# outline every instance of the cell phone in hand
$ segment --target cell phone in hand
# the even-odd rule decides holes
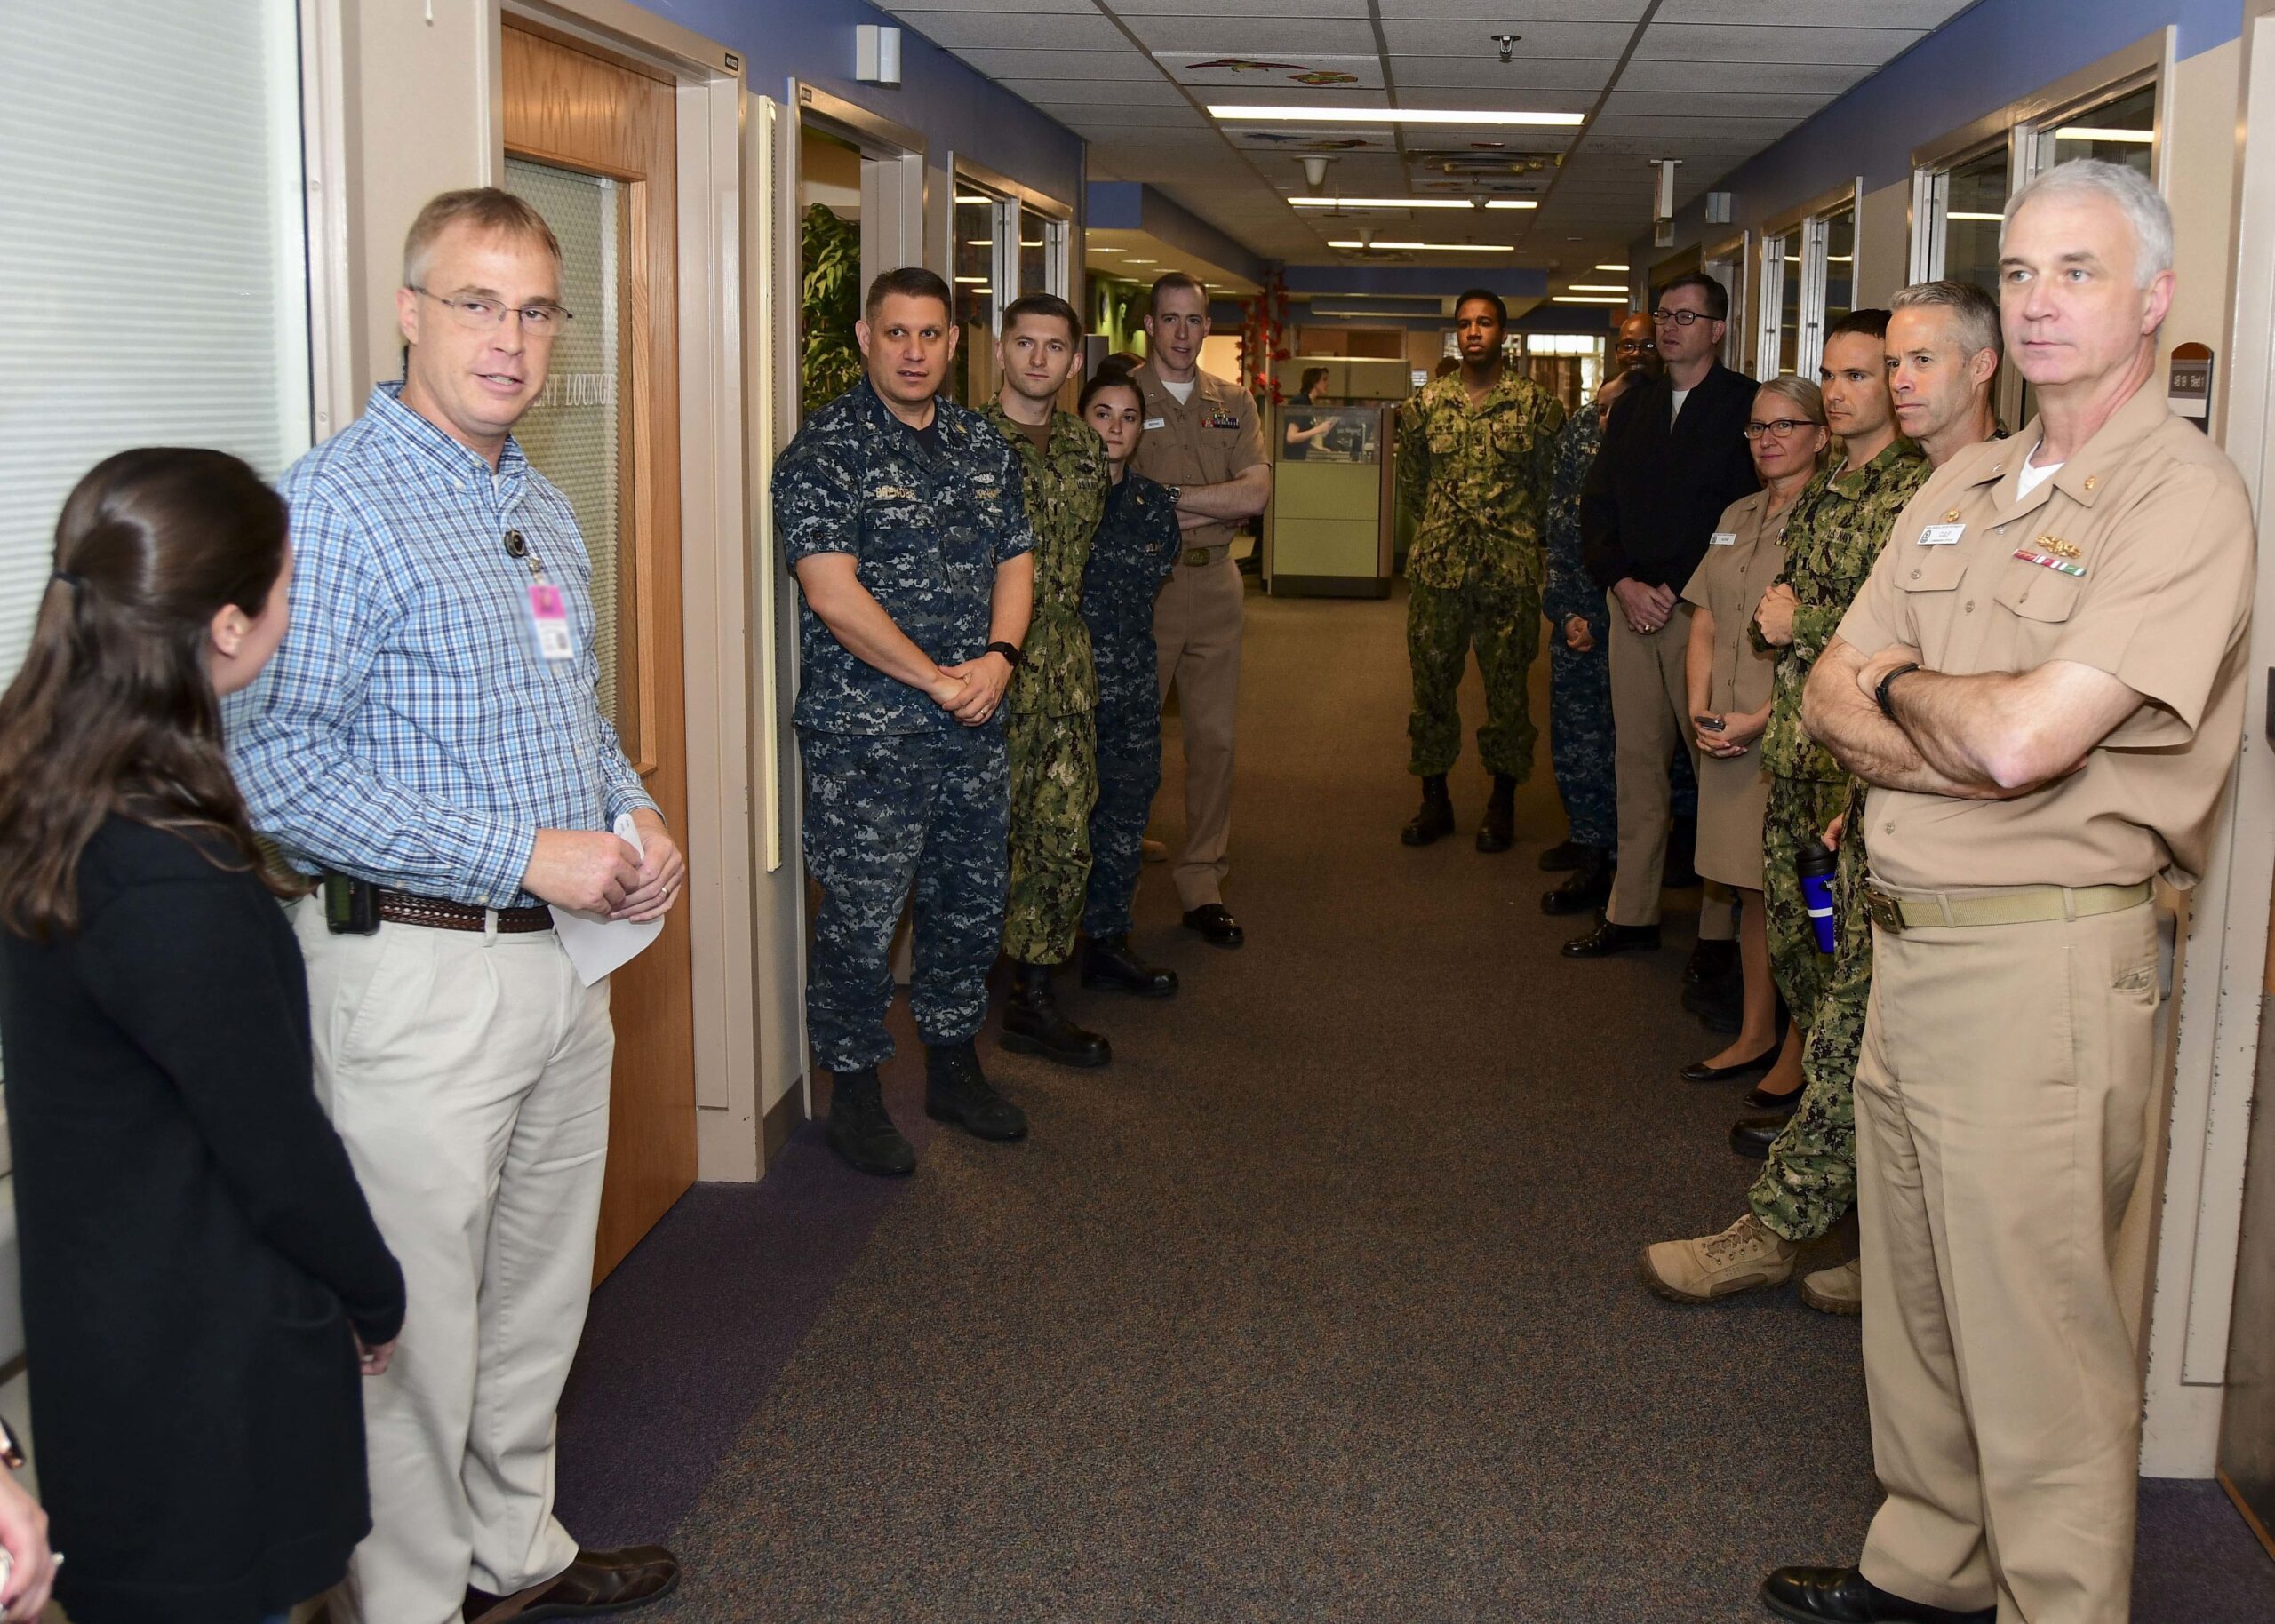
[[[1717,715],[1701,714],[1693,718],[1699,728],[1705,729],[1719,732],[1724,729],[1726,723],[1725,718]]]

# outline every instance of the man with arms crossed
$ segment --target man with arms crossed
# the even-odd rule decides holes
[[[987,1083],[972,1045],[987,1010],[986,975],[1003,942],[1010,789],[1002,706],[1027,627],[1034,573],[1018,457],[986,418],[940,395],[958,339],[946,284],[930,270],[904,267],[873,282],[856,332],[867,367],[865,379],[811,416],[778,462],[772,484],[777,528],[800,588],[801,683],[794,713],[806,777],[804,851],[824,897],[816,916],[807,990],[808,1030],[818,1063],[834,1074],[827,1140],[857,1171],[893,1176],[914,1171],[914,1151],[884,1109],[877,1068],[895,1047],[884,1023],[894,990],[889,954],[897,923],[913,898],[914,969],[910,1003],[927,1055],[927,1114],[992,1141],[1023,1138],[1026,1118]]]
[[[1545,390],[1507,369],[1503,349],[1506,316],[1501,298],[1481,288],[1460,295],[1454,309],[1462,365],[1457,373],[1432,382],[1401,411],[1396,469],[1406,503],[1420,518],[1409,564],[1408,644],[1413,690],[1410,769],[1424,784],[1421,807],[1401,834],[1407,846],[1426,846],[1454,830],[1454,815],[1445,780],[1460,751],[1457,689],[1473,645],[1485,688],[1487,717],[1478,734],[1478,750],[1494,785],[1474,840],[1479,850],[1498,854],[1513,845],[1513,792],[1529,775],[1538,731],[1529,714],[1529,673],[1538,647],[1545,565],[1544,539],[1562,408]]]
[[[1644,1278],[1664,1296],[1690,1302],[1777,1285],[1792,1276],[1803,1247],[1830,1232],[1854,1204],[1856,1185],[1852,1082],[1872,974],[1871,922],[1864,903],[1867,857],[1861,816],[1862,781],[1848,777],[1845,809],[1829,831],[1840,851],[1834,888],[1838,940],[1803,1048],[1801,1095],[1792,1112],[1743,1119],[1731,1129],[1732,1148],[1769,1163],[1749,1192],[1749,1214],[1718,1235],[1651,1246],[1643,1258]],[[1928,468],[1940,467],[1959,451],[2000,434],[1991,399],[2002,354],[1996,300],[1972,283],[1946,281],[1906,287],[1891,299],[1883,348],[1896,432],[1924,451]],[[1800,1294],[1808,1305],[1831,1313],[1855,1314],[1860,1306],[1857,1268],[1853,1262],[1806,1276]],[[1874,558],[1897,515],[1892,513],[1872,549]]]
[[[1095,715],[1098,693],[1088,628],[1080,612],[1082,578],[1109,486],[1105,447],[1097,433],[1053,404],[1082,354],[1080,318],[1071,306],[1053,294],[1031,294],[1015,301],[1004,311],[999,349],[1004,380],[986,416],[1014,449],[1022,465],[1026,513],[1034,537],[1033,615],[1008,697],[1011,806],[1009,886],[1003,952],[1012,962],[1012,991],[1004,1011],[1003,1046],[1073,1066],[1099,1066],[1111,1058],[1108,1040],[1074,1023],[1058,1007],[1051,971],[1071,956],[1092,864],[1089,824],[1098,791]]]
[[[1937,471],[1911,505],[1808,686],[1805,721],[1847,767],[1866,779],[1875,966],[1856,1087],[1864,1360],[1882,1503],[1856,1569],[1779,1569],[1763,1591],[1785,1619],[2121,1624],[2128,1613],[2143,1392],[2109,1255],[2143,1156],[2159,970],[2151,880],[2191,886],[2205,868],[2218,802],[2239,748],[2255,550],[2247,493],[2221,450],[2168,409],[2154,382],[2158,330],[2173,297],[2171,215],[2153,188],[2130,168],[2084,159],[2051,169],[2008,204],[2000,267],[2006,347],[2036,390],[2042,415],[2016,438],[1967,449]]]
[[[486,188],[437,196],[411,227],[396,306],[408,355],[403,383],[376,386],[360,419],[301,459],[284,477],[296,552],[291,632],[267,677],[231,709],[233,757],[255,824],[326,888],[292,908],[309,979],[317,1085],[408,1286],[406,1328],[391,1370],[365,1385],[372,1524],[336,1604],[368,1624],[450,1624],[493,1617],[584,1618],[655,1600],[677,1581],[677,1564],[659,1548],[583,1552],[553,1514],[555,1412],[585,1321],[606,1150],[613,1041],[607,982],[584,986],[555,935],[548,904],[632,919],[659,917],[680,896],[684,864],[598,706],[589,561],[567,498],[529,464],[510,431],[544,390],[553,340],[563,326],[558,243],[539,215],[509,193]],[[627,812],[641,836],[638,852],[610,830]]]
[[[1145,418],[1134,469],[1169,489],[1187,545],[1154,609],[1161,691],[1178,693],[1185,760],[1186,840],[1172,868],[1185,924],[1213,945],[1237,949],[1245,933],[1221,901],[1228,848],[1243,585],[1230,552],[1235,524],[1263,512],[1270,495],[1270,472],[1253,402],[1246,391],[1200,370],[1199,356],[1210,328],[1206,289],[1193,277],[1172,272],[1153,284],[1145,322],[1151,354],[1132,375],[1143,394]]]

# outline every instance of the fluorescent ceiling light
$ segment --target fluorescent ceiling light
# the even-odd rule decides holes
[[[1042,248],[1046,246],[1045,241],[1040,240],[1023,240],[1019,243],[1020,248]]]
[[[984,195],[956,195],[953,200],[958,204],[983,205],[992,203],[997,200]]]
[[[965,246],[970,246],[986,248],[991,248],[994,245],[992,238],[990,239],[965,239]]]
[[[1592,268],[1598,271],[1626,273],[1631,267],[1625,263],[1596,263]]]
[[[1585,121],[1583,114],[1517,111],[1355,107],[1210,104],[1207,111],[1220,120],[1239,122],[1359,123],[1473,125],[1577,126]]]
[[[2154,139],[2154,131],[2087,126],[2063,126],[2054,131],[2057,140],[2148,143]]]
[[[1305,196],[1289,198],[1291,206],[1298,208],[1330,208],[1445,209],[1470,210],[1474,206],[1471,200],[1463,198],[1330,198]]]
[[[1088,245],[1086,251],[1092,254],[1110,254],[1127,253],[1126,248],[1103,245]]]
[[[1947,212],[1946,219],[1950,220],[1995,222],[2003,220],[2003,214],[1996,212],[1987,212],[1951,211]]]
[[[1613,284],[1592,284],[1572,283],[1568,285],[1568,291],[1577,292],[1618,293],[1624,296],[1628,291],[1623,286]]]
[[[1491,210],[1533,210],[1538,207],[1537,200],[1525,199],[1494,199],[1487,202],[1485,206]]]
[[[1155,265],[1159,263],[1158,259],[1132,258],[1125,262],[1130,265]]]
[[[1513,251],[1512,245],[1483,243],[1436,243],[1414,241],[1394,241],[1378,240],[1369,243],[1354,240],[1331,240],[1329,246],[1340,250],[1368,251],[1488,252]]]
[[[1556,295],[1552,298],[1551,302],[1600,306],[1624,305],[1628,301],[1624,296],[1610,297],[1590,295]]]
[[[985,276],[979,275],[962,275],[953,278],[958,284],[985,284],[988,279]]]

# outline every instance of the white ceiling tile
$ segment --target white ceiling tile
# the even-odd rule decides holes
[[[1076,102],[1042,101],[1035,104],[1055,119],[1077,129],[1170,128],[1214,132],[1213,123],[1187,106],[1114,105],[1105,101]]]
[[[1166,82],[1160,68],[1149,56],[1130,46],[1117,36],[1114,50],[1071,51],[1026,48],[978,48],[959,50],[956,54],[985,75],[999,80],[1050,80],[1074,83],[1096,82],[1103,84],[1129,81],[1159,84]]]
[[[1598,92],[1608,83],[1617,64],[1616,52],[1611,58],[1527,60],[1503,66],[1490,56],[1460,55],[1452,56],[1401,55],[1391,60],[1391,74],[1402,91],[1429,87],[1491,91],[1516,94],[1531,90],[1557,89]]]
[[[1872,71],[1874,66],[1782,63],[1768,61],[1717,61],[1709,71],[1688,60],[1637,60],[1631,61],[1619,77],[1619,90],[1649,90],[1689,92],[1710,85],[1717,93],[1753,92],[1835,96]]]
[[[1598,118],[1589,129],[1588,142],[1629,136],[1685,139],[1726,139],[1753,141],[1758,147],[1773,142],[1800,121],[1794,118],[1678,117],[1607,115]]]
[[[1008,78],[1001,81],[1003,86],[1026,100],[1037,104],[1078,98],[1086,102],[1118,106],[1146,105],[1190,107],[1187,97],[1173,84],[1161,80],[1119,80],[1102,83],[1077,80]]]
[[[1240,15],[1278,18],[1285,16],[1365,18],[1368,14],[1368,0],[1229,0]],[[1106,9],[1134,22],[1138,18],[1162,16],[1222,16],[1227,12],[1228,0],[1103,0]]]
[[[1807,5],[1786,13],[1812,26],[1932,29],[1968,8],[1976,0],[1809,0]],[[1653,20],[1657,23],[1761,23],[1766,7],[1758,0],[1665,0]]]
[[[894,0],[872,0],[882,10],[921,27],[921,19],[926,15],[984,9],[989,12],[1034,13],[1097,14],[1095,0],[985,0],[984,7],[954,4],[952,0],[914,0],[911,3],[898,3]]]
[[[1828,96],[1750,92],[1736,93],[1634,90],[1616,89],[1605,101],[1604,115],[1638,115],[1674,118],[1704,118],[1740,116],[1804,118],[1821,109],[1832,99]]]
[[[1649,0],[1495,0],[1489,5],[1464,0],[1379,0],[1380,13],[1385,20],[1475,20],[1487,25],[1487,33],[1514,31],[1529,36],[1531,24],[1575,21],[1634,23],[1648,10]]]
[[[1377,50],[1372,27],[1362,18],[1295,16],[1256,17],[1213,14],[1203,16],[1124,17],[1123,21],[1145,45],[1158,54],[1206,53],[1236,55],[1258,60],[1299,62],[1305,52],[1337,55],[1370,55]]]
[[[1877,67],[1886,63],[1922,36],[1922,31],[1886,28],[1830,28],[1802,27],[1751,27],[1730,25],[1669,25],[1654,23],[1635,52],[1638,59],[1703,64],[1724,62],[1842,64]]]
[[[1380,56],[1372,52],[1361,55],[1305,55],[1273,60],[1218,52],[1161,52],[1155,56],[1170,76],[1180,83],[1217,92],[1238,92],[1241,100],[1255,100],[1260,92],[1275,92],[1305,93],[1382,86]]]
[[[1013,48],[1037,50],[1130,51],[1129,40],[1106,18],[1093,11],[1089,15],[963,10],[925,13],[921,22],[909,24],[935,43],[951,50]]]
[[[1383,34],[1397,73],[1397,57],[1473,55],[1493,67],[1501,67],[1492,35],[1506,30],[1489,20],[1471,21],[1385,21]],[[1616,58],[1627,47],[1634,30],[1626,23],[1547,22],[1523,27],[1514,54],[1518,61],[1537,61],[1574,58],[1591,59]]]
[[[1338,86],[1314,88],[1278,84],[1253,83],[1246,84],[1199,84],[1179,80],[1202,104],[1323,107],[1384,107],[1389,105],[1385,92],[1377,86]]]

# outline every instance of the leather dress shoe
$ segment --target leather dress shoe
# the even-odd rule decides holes
[[[905,1176],[914,1172],[916,1163],[914,1150],[893,1122],[882,1102],[880,1079],[874,1066],[835,1073],[826,1126],[826,1142],[855,1170],[876,1175]]]
[[[1560,951],[1568,959],[1590,959],[1606,957],[1624,951],[1640,950],[1656,950],[1661,944],[1660,927],[1656,925],[1637,927],[1616,924],[1607,919],[1600,921],[1594,930],[1586,935],[1566,942]]]
[[[1541,896],[1542,912],[1553,916],[1585,914],[1601,905],[1611,893],[1615,869],[1607,854],[1582,848],[1583,858],[1568,874],[1566,879]]]
[[[1703,939],[1698,941],[1686,960],[1681,978],[1687,986],[1703,986],[1736,976],[1739,973],[1737,944],[1733,941],[1714,941]]]
[[[1767,1161],[1771,1146],[1782,1132],[1791,1115],[1789,1111],[1781,1113],[1742,1118],[1734,1125],[1729,1133],[1729,1145],[1735,1153],[1750,1159]]]
[[[1427,776],[1422,781],[1422,800],[1417,812],[1401,832],[1401,843],[1410,847],[1425,847],[1454,831],[1454,815],[1444,774]]]
[[[1764,1582],[1760,1596],[1771,1612],[1796,1624],[1996,1624],[1997,1607],[1959,1611],[1908,1600],[1873,1586],[1858,1570],[1792,1566],[1776,1569]]]
[[[1199,934],[1211,945],[1229,949],[1241,947],[1244,943],[1244,930],[1221,903],[1212,903],[1185,912],[1181,918],[1184,927]]]
[[[1084,945],[1078,978],[1084,988],[1098,985],[1145,997],[1164,998],[1173,995],[1179,986],[1176,971],[1149,965],[1131,949],[1126,933],[1102,938],[1092,938]]]
[[[557,1577],[502,1598],[469,1586],[461,1612],[465,1624],[506,1624],[509,1621],[583,1619],[633,1610],[670,1594],[680,1579],[679,1563],[670,1551],[655,1545],[606,1550],[581,1550],[571,1566]]]
[[[927,1047],[926,1114],[932,1119],[958,1126],[979,1139],[1010,1142],[1026,1137],[1029,1126],[1025,1112],[1004,1098],[988,1082],[979,1064],[974,1046],[968,1040],[963,1043]]]
[[[1538,859],[1538,869],[1544,872],[1565,872],[1582,866],[1589,860],[1608,861],[1608,854],[1605,848],[1585,845],[1569,839],[1543,851]]]
[[[1744,1028],[1744,1000],[1742,982],[1736,976],[1722,981],[1685,987],[1680,996],[1681,1007],[1700,1020],[1709,1031],[1735,1037]]]
[[[1736,1064],[1716,1067],[1702,1060],[1682,1068],[1678,1074],[1682,1080],[1696,1083],[1716,1083],[1768,1071],[1778,1056],[1781,1046],[1774,1043],[1768,1049],[1754,1058]]]
[[[1505,775],[1496,774],[1488,804],[1475,837],[1475,847],[1481,853],[1496,854],[1507,851],[1513,845],[1513,800],[1515,779]]]

